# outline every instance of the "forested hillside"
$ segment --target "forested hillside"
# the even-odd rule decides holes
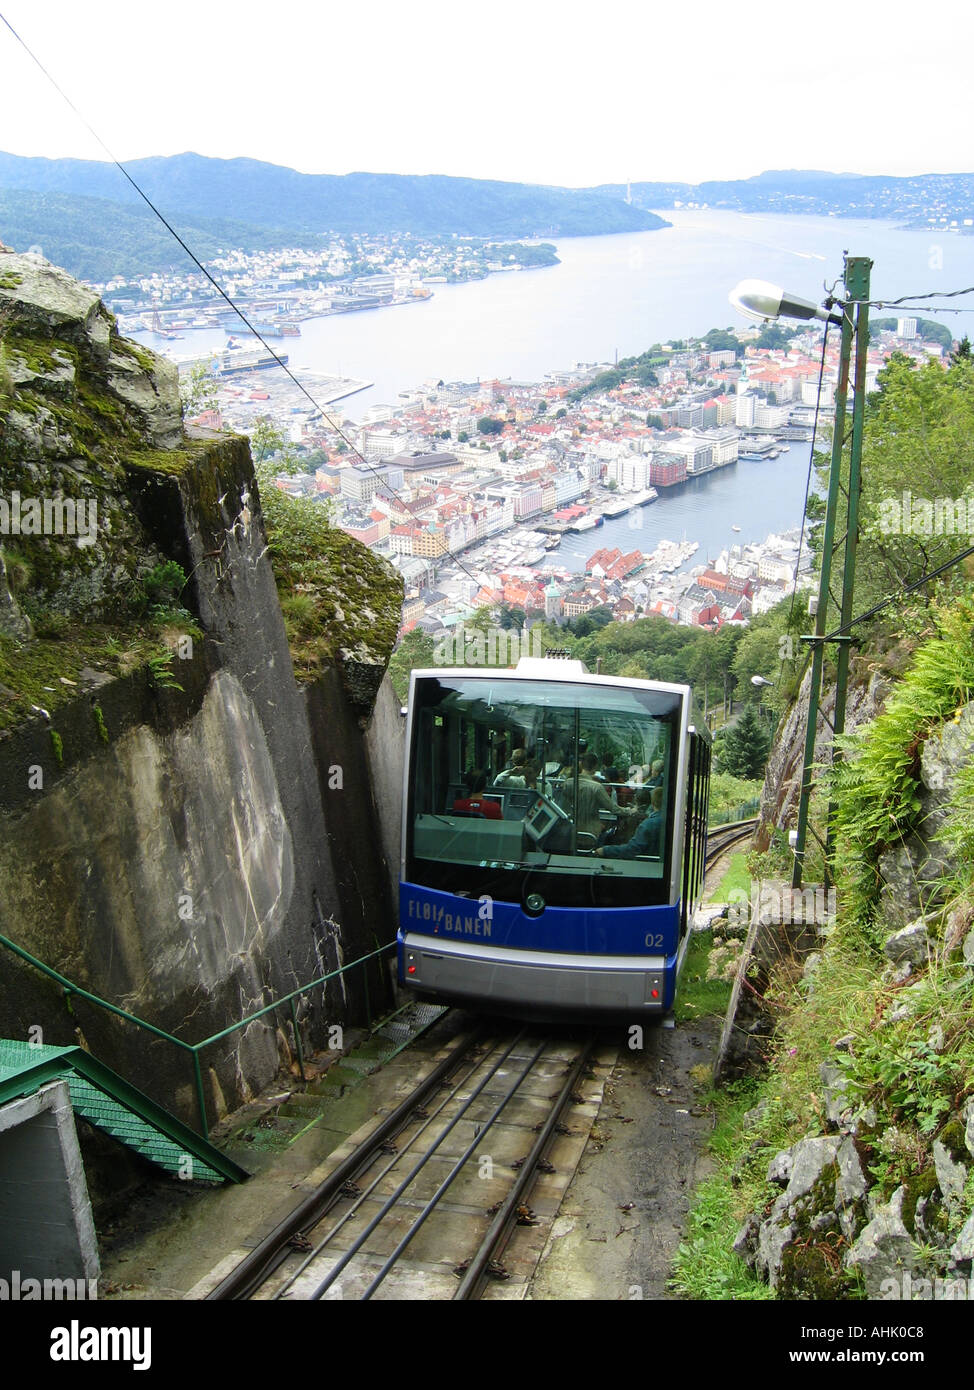
[[[450,177],[357,173],[345,175],[311,175],[250,159],[223,160],[188,154],[131,161],[125,166],[131,176],[168,217],[197,225],[201,220],[230,218],[262,229],[271,226],[293,235],[327,232],[449,234],[517,238],[545,234],[567,236],[649,230],[667,225],[661,217],[625,203],[622,198],[554,187]],[[0,153],[0,189],[97,198],[125,205],[138,204],[138,196],[114,165],[95,161],[30,159]]]

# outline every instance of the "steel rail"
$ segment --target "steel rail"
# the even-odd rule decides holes
[[[361,1248],[372,1233],[394,1206],[401,1195],[431,1158],[445,1138],[457,1124],[492,1079],[524,1034],[523,1028],[509,1044],[440,1135],[436,1142],[411,1170],[324,1279],[319,1284],[310,1296],[310,1301],[318,1301]]]
[[[538,1060],[547,1045],[547,1039],[543,1039],[529,1058],[511,1087],[498,1103],[485,1123],[478,1127],[474,1137],[454,1164],[451,1170],[421,1211],[361,1296],[361,1301],[368,1301],[438,1205],[442,1198],[465,1166],[467,1161],[496,1122]]]
[[[334,1171],[266,1236],[206,1297],[206,1301],[246,1299],[277,1269],[292,1252],[287,1243],[294,1237],[314,1228],[336,1199],[345,1183],[355,1177],[371,1160],[372,1152],[404,1128],[414,1110],[461,1062],[482,1037],[484,1025],[478,1024],[473,1032],[459,1043],[380,1124],[364,1144],[342,1161]]]
[[[734,827],[733,832],[724,834],[716,844],[708,842],[705,866],[708,871],[730,847],[738,842],[751,836],[758,822],[756,818],[752,821],[737,823]]]
[[[457,1096],[462,1087],[469,1082],[484,1060],[478,1057],[474,1059],[470,1067],[443,1098],[415,1132],[401,1151],[396,1152],[380,1170],[366,1188],[353,1200],[351,1205],[327,1231],[324,1236],[304,1258],[299,1265],[273,1295],[273,1301],[282,1299],[307,1267],[313,1262],[354,1215],[385,1177],[414,1146],[423,1133],[434,1123],[446,1108]],[[362,1168],[369,1167],[374,1160],[374,1145],[370,1145],[368,1163],[363,1162]]]
[[[476,1298],[488,1264],[498,1254],[502,1252],[510,1236],[513,1221],[523,1197],[536,1179],[536,1166],[541,1158],[567,1101],[573,1092],[594,1048],[594,1041],[590,1039],[570,1069],[551,1111],[521,1168],[510,1192],[498,1211],[479,1248],[468,1266],[454,1295],[454,1300],[472,1300]]]

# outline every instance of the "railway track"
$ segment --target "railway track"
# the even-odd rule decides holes
[[[434,1299],[516,1297],[525,1290],[598,1111],[602,1089],[593,1041],[558,1041],[527,1029],[498,1034],[481,1025],[460,1039],[389,1115],[361,1131],[331,1157],[328,1176],[205,1296],[209,1300]],[[708,839],[707,870],[734,844],[750,837],[758,822],[756,818],[716,828]]]
[[[337,1152],[330,1175],[206,1297],[211,1300],[439,1299],[519,1296],[526,1287],[596,1115],[608,1064],[594,1060],[594,1040],[566,1041],[524,1029],[499,1034],[478,1030],[460,1040],[389,1116]]]
[[[708,872],[729,848],[740,841],[751,838],[759,822],[757,817],[718,827],[708,833],[706,863],[706,868]]]

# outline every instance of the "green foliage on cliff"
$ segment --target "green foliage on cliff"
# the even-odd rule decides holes
[[[408,699],[409,678],[411,670],[432,667],[434,663],[434,640],[417,628],[404,635],[391,658],[389,666],[389,673],[397,696],[402,704]]]
[[[921,807],[920,756],[923,743],[935,729],[974,697],[974,596],[969,594],[934,612],[938,633],[917,649],[912,666],[889,699],[882,713],[870,725],[844,739],[844,759],[836,766],[833,779],[836,800],[837,870],[841,881],[851,889],[848,918],[867,926],[873,916],[879,888],[877,861],[885,849],[897,843],[916,826]]]
[[[917,1236],[909,1258],[915,1270],[942,1275],[950,1244],[974,1206],[974,1178],[969,1177],[964,1194],[947,1204],[939,1191],[933,1148],[938,1141],[953,1160],[972,1167],[958,1115],[974,1074],[974,977],[959,950],[974,921],[974,761],[961,767],[937,815],[937,843],[954,851],[953,868],[943,876],[925,914],[932,950],[928,964],[914,964],[904,981],[884,955],[883,942],[896,925],[879,911],[879,856],[918,833],[931,836],[920,777],[922,744],[955,723],[974,696],[974,591],[932,609],[935,630],[916,650],[910,667],[878,717],[845,741],[845,758],[833,777],[839,898],[837,923],[819,947],[821,957],[811,979],[785,958],[773,973],[766,997],[777,1027],[767,1049],[768,1071],[748,1084],[748,1114],[734,1089],[715,1098],[718,1115],[735,1122],[729,1144],[716,1146],[717,1172],[699,1191],[676,1269],[676,1286],[688,1297],[758,1297],[760,1288],[729,1249],[747,1212],[766,1213],[781,1191],[766,1179],[773,1156],[806,1136],[835,1132],[827,1117],[822,1066],[829,1063],[851,1112],[860,1112],[855,1146],[875,1201],[887,1201],[902,1186],[904,1219],[911,1234],[919,1197],[927,1198],[926,1230],[939,1232],[944,1244],[936,1248]],[[862,1297],[843,1262],[850,1243],[823,1230],[810,1232],[802,1256],[824,1284],[806,1283],[802,1297]]]
[[[869,398],[864,431],[862,467],[861,537],[856,576],[856,610],[862,611],[942,565],[972,543],[971,527],[974,511],[974,364],[964,359],[946,368],[934,360],[918,368],[905,357],[893,357],[879,375],[880,390]],[[938,590],[933,584],[892,605],[875,619],[874,628],[892,633],[918,629],[925,607]],[[941,588],[964,585],[964,570],[950,569],[938,583]]]
[[[340,659],[385,666],[396,640],[403,592],[401,578],[392,568],[357,541],[330,525],[328,506],[308,498],[292,499],[274,485],[272,470],[262,465],[258,470],[262,508],[268,539],[268,545],[285,621],[295,674],[299,680],[314,681],[323,666]]]

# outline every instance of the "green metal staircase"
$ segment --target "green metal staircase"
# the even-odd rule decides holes
[[[75,1113],[152,1162],[179,1178],[212,1183],[241,1182],[250,1175],[189,1127],[78,1046],[56,1047],[0,1038],[0,1104],[34,1092],[41,1086],[58,1079],[66,1080]]]

